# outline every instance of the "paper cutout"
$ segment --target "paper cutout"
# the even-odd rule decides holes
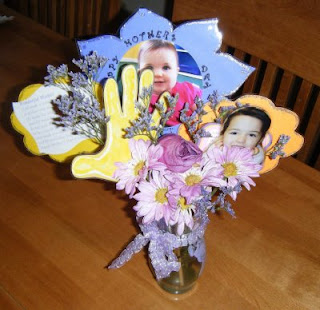
[[[85,151],[92,152],[97,149],[98,145],[86,137],[72,134],[70,129],[59,127],[53,124],[53,120],[58,116],[53,110],[52,101],[67,92],[57,87],[46,87],[40,84],[34,84],[23,89],[20,93],[18,101],[13,103],[13,107],[14,111],[11,116],[11,121],[14,128],[19,132],[24,135],[24,143],[27,149],[32,153],[36,155],[41,155],[48,154],[53,159],[60,162],[65,160],[75,155]]]
[[[254,68],[238,61],[230,55],[218,52],[222,42],[222,36],[218,28],[218,18],[199,21],[188,22],[180,25],[173,30],[173,25],[166,19],[146,9],[140,9],[120,28],[120,39],[113,36],[107,35],[77,42],[80,53],[83,57],[91,52],[96,50],[99,55],[109,58],[108,62],[99,75],[99,82],[103,83],[106,79],[111,78],[115,79],[119,62],[128,49],[141,42],[152,39],[161,39],[169,41],[182,47],[191,55],[198,65],[202,76],[203,83],[202,96],[203,100],[207,101],[212,94],[217,92],[220,99],[235,92],[243,83],[254,70]]]
[[[130,126],[130,121],[136,118],[138,114],[135,108],[135,103],[137,99],[139,83],[139,92],[145,87],[152,85],[153,81],[153,73],[149,70],[145,70],[142,74],[139,82],[135,68],[131,66],[125,67],[123,71],[123,87],[122,108],[120,101],[117,82],[115,80],[119,67],[120,60],[133,46],[136,50],[140,43],[148,40],[161,39],[172,42],[183,51],[187,52],[194,61],[202,79],[202,99],[205,103],[215,97],[220,106],[236,106],[235,102],[226,100],[225,96],[232,94],[239,88],[255,68],[240,62],[228,54],[218,52],[222,42],[222,36],[217,26],[218,20],[212,19],[184,23],[176,28],[166,19],[146,9],[140,9],[120,28],[120,38],[108,35],[77,42],[81,55],[85,56],[95,51],[101,56],[108,57],[108,62],[100,72],[98,82],[105,83],[104,92],[104,100],[98,96],[99,102],[105,106],[106,116],[112,117],[107,126],[107,140],[102,151],[95,155],[85,155],[75,158],[72,165],[73,174],[80,178],[100,178],[113,181],[114,163],[129,160],[131,156],[128,144],[128,140],[124,138],[124,129]],[[53,110],[51,101],[66,92],[58,88],[47,87],[37,84],[23,89],[19,97],[19,102],[13,103],[14,111],[11,116],[11,121],[15,129],[24,135],[24,143],[31,152],[37,155],[48,154],[52,158],[58,161],[63,161],[83,152],[92,153],[98,149],[98,145],[88,138],[72,134],[68,128],[63,129],[52,124],[53,119],[57,116]],[[267,98],[249,95],[239,98],[237,102],[259,107],[265,110],[273,121],[266,137],[260,146],[268,152],[277,145],[281,147],[274,160],[266,157],[261,173],[269,171],[276,166],[282,151],[284,156],[288,156],[294,153],[302,146],[303,138],[295,132],[298,122],[297,115],[287,109],[278,108]],[[165,128],[165,133],[174,132],[188,138],[183,125]],[[212,112],[203,117],[203,124],[215,121],[217,116]],[[160,115],[156,109],[152,116],[155,124],[159,123]],[[286,143],[278,143],[281,135],[290,137],[290,141]],[[162,102],[166,93],[159,98]],[[215,136],[219,130],[213,129]]]
[[[247,95],[241,97],[235,101],[225,100],[220,102],[216,109],[218,112],[220,107],[236,107],[238,102],[243,105],[247,104],[250,106],[261,108],[268,114],[271,119],[271,125],[263,142],[263,146],[266,150],[266,152],[270,151],[278,141],[280,135],[286,135],[290,137],[290,140],[284,145],[283,152],[285,153],[284,157],[287,157],[297,152],[302,147],[304,139],[301,135],[295,132],[299,122],[298,116],[294,112],[280,107],[276,107],[272,101],[265,97],[254,95]],[[220,115],[215,115],[209,107],[206,107],[208,114],[203,117],[203,125],[208,127],[210,132],[212,132],[214,136],[211,138],[202,138],[199,143],[203,148],[208,144],[213,143],[216,137],[220,133],[217,133],[218,129],[215,124],[212,124]],[[270,159],[267,155],[265,158],[263,167],[259,174],[267,172],[275,168],[278,164],[280,157],[278,156],[274,159]],[[188,135],[184,126],[179,126],[179,134],[186,139],[189,139]]]
[[[164,18],[145,9],[139,9],[120,29],[120,39],[112,36],[103,36],[88,40],[77,42],[80,52],[84,56],[95,50],[99,54],[106,57],[110,60],[100,74],[101,81],[106,80],[105,95],[106,114],[118,120],[121,113],[117,109],[116,116],[112,115],[113,111],[108,105],[119,105],[117,85],[114,81],[123,55],[136,54],[140,43],[151,39],[161,39],[169,41],[184,48],[198,64],[202,78],[202,100],[207,101],[214,95],[218,101],[223,100],[219,105],[234,105],[232,101],[225,100],[225,96],[232,94],[239,88],[254,69],[238,61],[229,55],[218,52],[222,42],[222,37],[217,25],[219,20],[213,19],[201,21],[188,22],[179,26],[175,30],[169,21]],[[127,118],[124,123],[115,120],[109,123],[107,131],[112,134],[102,152],[96,155],[80,156],[73,161],[73,172],[76,177],[94,177],[113,180],[112,175],[115,169],[114,162],[130,160],[130,155],[127,142],[123,141],[123,129],[129,124],[128,119],[134,119],[135,115],[132,111],[131,117],[126,114]],[[266,106],[267,113],[271,115],[272,125],[268,134],[263,142],[264,147],[270,149],[275,145],[281,133],[290,135],[291,139],[284,149],[287,156],[297,151],[303,143],[303,138],[295,132],[298,120],[293,112],[287,110],[274,107],[273,103],[266,98],[255,96],[241,97],[238,103],[243,100],[254,101],[251,105]],[[271,170],[277,165],[279,158],[272,160],[267,158],[261,173]],[[280,110],[283,118],[288,120],[284,129],[277,120]],[[214,121],[216,116],[210,113],[202,119],[204,123]],[[125,77],[127,91],[137,83]],[[172,129],[187,138],[184,128],[177,126]],[[134,101],[127,102],[124,93],[123,104],[124,112]],[[114,142],[116,136],[113,132],[118,132],[118,142]],[[121,153],[121,158],[111,155]],[[167,132],[173,131],[169,126]],[[111,100],[111,95],[115,97]]]
[[[123,86],[122,109],[121,105],[116,81],[112,79],[107,80],[104,90],[104,100],[106,115],[111,115],[110,120],[107,124],[107,139],[103,148],[98,154],[78,156],[72,161],[72,172],[75,177],[80,178],[99,178],[111,181],[117,181],[113,178],[113,174],[116,168],[114,162],[127,162],[131,157],[128,139],[124,138],[124,129],[130,126],[130,121],[138,116],[138,112],[135,108],[135,103],[137,99],[138,91],[138,83],[137,72],[133,66],[128,66],[123,70],[122,77]],[[153,83],[153,74],[149,69],[142,73],[140,80],[139,87],[140,93],[143,87],[150,87]],[[156,124],[159,120],[159,112],[153,113],[153,119]],[[144,138],[142,135],[135,138]]]

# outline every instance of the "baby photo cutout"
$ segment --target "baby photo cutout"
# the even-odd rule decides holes
[[[207,138],[201,138],[198,144],[200,148],[204,151],[212,144],[222,147],[224,144],[228,147],[237,146],[252,149],[255,162],[262,165],[261,174],[269,171],[276,167],[280,158],[290,156],[297,152],[302,146],[304,141],[303,137],[295,131],[299,123],[298,117],[294,112],[280,107],[276,107],[272,101],[265,97],[256,95],[243,95],[235,101],[223,100],[217,105],[217,115],[209,111],[205,118],[203,128],[212,135]],[[180,135],[185,136],[186,134],[182,127],[179,131]]]

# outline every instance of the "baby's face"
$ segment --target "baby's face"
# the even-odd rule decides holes
[[[159,95],[165,91],[170,91],[175,85],[177,81],[177,77],[179,70],[177,62],[176,53],[170,49],[164,48],[159,48],[159,49],[148,51],[146,51],[141,55],[139,68],[140,70],[149,69],[153,70],[154,77],[153,94]]]
[[[223,136],[223,144],[228,147],[235,146],[247,148],[252,149],[256,147],[261,138],[262,121],[254,117],[249,116],[245,115],[239,115],[232,118],[228,127],[225,132]]]

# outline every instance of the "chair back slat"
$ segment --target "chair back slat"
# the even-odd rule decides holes
[[[223,41],[220,48],[220,51],[224,53],[225,52],[227,52],[228,47]]]
[[[233,55],[234,57],[241,61],[244,61],[246,56],[246,53],[238,49],[235,49]]]
[[[245,83],[243,89],[243,93],[246,94],[254,93],[255,85],[257,85],[259,76],[259,72],[261,67],[262,60],[257,57],[253,56],[251,56],[249,62],[247,63],[256,68],[256,69],[249,77]]]
[[[68,0],[65,12],[66,12],[66,17],[68,20],[68,21],[65,25],[65,32],[66,36],[71,38],[75,37],[76,15],[76,5],[75,0]]]
[[[59,3],[58,8],[57,17],[58,28],[58,32],[66,36],[66,30],[65,32],[66,26],[66,20],[67,16],[66,11],[67,7],[66,4],[66,0],[61,0],[57,3]]]
[[[37,3],[39,8],[38,13],[38,21],[42,24],[48,26],[48,5],[47,0],[43,0],[45,1],[38,1],[38,3]]]
[[[314,168],[317,168],[315,169],[320,170],[320,157],[319,155],[315,163]]]
[[[309,102],[313,85],[310,82],[303,80],[300,87],[294,104],[293,111],[298,114],[299,117],[302,118],[304,117],[307,106],[308,101]]]
[[[89,1],[85,1],[85,13],[84,17],[85,23],[85,32],[88,33],[93,32],[93,27],[92,29],[93,21],[93,16],[94,4],[92,0],[87,0]]]
[[[31,18],[35,20],[39,20],[39,0],[32,0],[30,3],[30,13],[29,13]]]
[[[80,36],[87,31],[86,30],[85,22],[80,22],[83,21],[84,21],[86,17],[85,16],[86,12],[85,14],[86,9],[85,4],[83,0],[79,1],[77,1],[77,17],[78,21],[76,23],[75,37],[79,37]]]
[[[301,150],[297,155],[298,159],[304,162],[310,163],[311,165],[315,165],[319,160],[319,155],[320,121],[320,101],[319,90],[313,89],[313,92],[317,92],[317,98],[313,108],[308,122],[305,131],[304,135],[305,137],[305,141],[304,145]],[[320,167],[315,166],[316,169]]]
[[[295,76],[291,73],[285,70],[278,70],[282,72],[281,73],[277,75],[281,75],[280,80],[281,78],[280,82],[276,82],[274,83],[280,85],[275,94],[275,98],[274,102],[276,106],[288,108],[290,104],[289,101],[291,96],[294,89],[294,86]]]
[[[270,63],[267,63],[266,69],[264,73],[262,82],[261,87],[259,93],[259,95],[263,96],[268,97],[270,98],[274,87],[274,84],[278,70],[278,68],[274,65]]]
[[[93,28],[95,33],[98,34],[100,30],[101,20],[101,15],[103,11],[102,2],[102,0],[96,0],[95,3],[96,7],[94,16],[93,17],[94,23]]]

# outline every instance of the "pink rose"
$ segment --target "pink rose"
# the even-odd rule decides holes
[[[202,156],[202,152],[197,145],[189,141],[184,140],[181,136],[173,134],[169,134],[164,136],[159,139],[158,143],[163,147],[164,151],[162,155],[158,160],[163,163],[167,166],[167,169],[173,172],[177,172],[181,173],[186,171],[191,168],[193,164],[200,162]]]

